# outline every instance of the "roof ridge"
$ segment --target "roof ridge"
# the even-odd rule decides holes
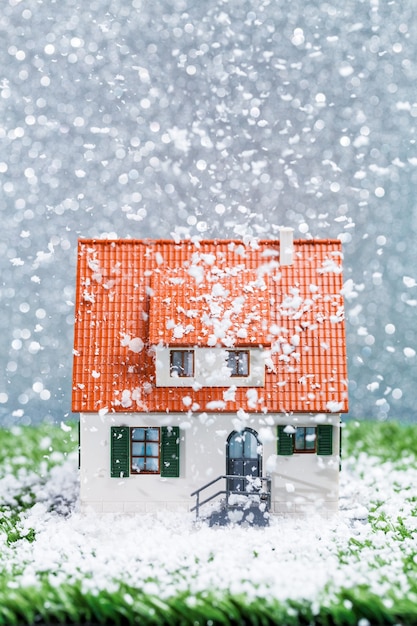
[[[196,242],[188,239],[177,242],[173,239],[139,238],[115,238],[111,239],[91,238],[81,238],[77,240],[84,244],[120,244],[166,245],[169,244],[180,246],[185,244],[190,245],[196,245]],[[337,238],[314,238],[310,239],[294,239],[294,244],[301,245],[318,245],[341,244],[341,240]],[[220,244],[234,243],[242,245],[251,245],[239,239],[229,238],[216,238],[212,239],[206,239],[198,240],[198,245],[205,244],[219,245]],[[280,243],[279,237],[275,239],[261,239],[257,242],[262,245],[275,245]]]

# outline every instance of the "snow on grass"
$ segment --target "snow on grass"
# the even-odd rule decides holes
[[[47,466],[41,461],[34,471],[27,467],[18,469],[16,476],[3,472],[0,485],[3,521],[0,527],[0,545],[3,571],[0,575],[8,591],[42,587],[46,583],[53,588],[78,585],[82,594],[118,593],[124,588],[123,601],[129,604],[129,595],[135,591],[165,601],[184,593],[190,606],[205,594],[244,597],[246,602],[307,603],[316,614],[326,605],[336,602],[342,590],[364,589],[380,598],[387,610],[404,597],[417,604],[415,577],[417,570],[417,499],[415,495],[417,476],[415,457],[410,454],[394,460],[383,460],[361,452],[345,460],[341,476],[340,514],[330,519],[311,517],[296,520],[273,517],[268,528],[246,528],[238,526],[211,528],[201,522],[195,523],[193,514],[166,511],[147,515],[82,514],[78,510],[77,458],[75,453],[63,454],[55,452],[56,465]],[[6,522],[13,518],[15,527],[12,534]],[[9,461],[7,467],[18,467],[19,463]],[[22,511],[16,518],[16,506]]]

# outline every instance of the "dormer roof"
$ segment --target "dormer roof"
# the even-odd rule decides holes
[[[190,397],[192,405],[204,411],[215,403],[216,410],[235,411],[239,409],[263,412],[322,412],[347,410],[347,380],[342,288],[342,247],[338,240],[294,240],[291,265],[280,265],[280,241],[268,240],[246,245],[238,240],[175,241],[155,240],[101,240],[80,240],[78,250],[73,379],[73,411],[185,411],[184,396]],[[198,347],[249,347],[264,351],[266,372],[264,389],[258,389],[256,404],[246,388],[227,394],[228,387],[194,389],[160,388],[155,385],[155,346]]]
[[[211,346],[238,347],[254,345],[271,345],[268,323],[270,316],[270,296],[268,276],[259,276],[256,270],[240,265],[232,267],[194,265],[178,268],[161,269],[153,273],[150,284],[152,296],[149,305],[149,340],[151,344],[163,343],[174,346]]]

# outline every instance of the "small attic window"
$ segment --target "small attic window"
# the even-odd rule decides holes
[[[229,350],[227,358],[227,366],[230,371],[231,369],[231,377],[249,376],[249,350]]]
[[[170,377],[194,377],[194,350],[170,350]]]

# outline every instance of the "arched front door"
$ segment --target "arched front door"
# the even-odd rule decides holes
[[[255,431],[248,428],[240,432],[235,431],[230,434],[227,441],[226,462],[226,471],[228,475],[259,477],[262,475],[262,465],[261,444]],[[242,478],[229,479],[228,484],[229,490],[246,492],[248,481]]]

